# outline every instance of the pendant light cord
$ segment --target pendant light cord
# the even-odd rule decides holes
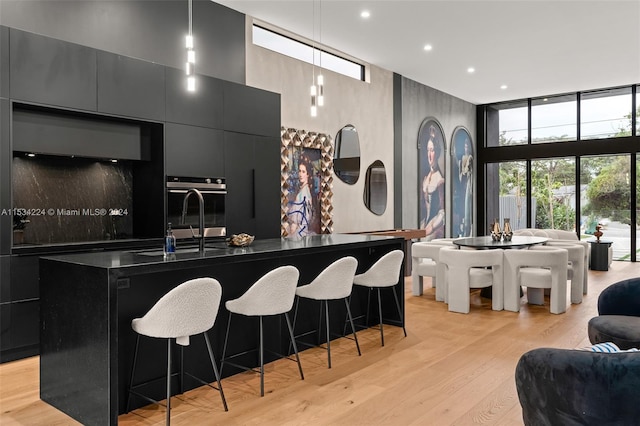
[[[192,36],[192,0],[188,0],[188,19],[189,31],[189,35]]]

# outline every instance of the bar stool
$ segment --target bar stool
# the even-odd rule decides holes
[[[333,300],[343,299],[346,307],[348,318],[351,326],[359,357],[361,353],[348,301],[347,300],[351,293],[357,265],[357,261],[354,257],[348,256],[340,259],[334,262],[327,267],[309,284],[296,288],[296,296],[298,296],[294,318],[294,329],[296,324],[299,299],[303,298],[317,300],[321,302],[320,308],[322,317],[322,304],[324,303],[325,309],[326,331],[326,347],[328,355],[328,368],[331,368],[330,331],[330,319],[329,314],[328,301]],[[301,337],[314,332],[316,330],[296,336]],[[299,342],[306,345],[305,342]]]
[[[204,337],[217,384],[217,388],[193,376],[197,380],[219,391],[225,411],[228,409],[220,381],[220,375],[214,357],[207,331],[212,328],[216,320],[222,292],[221,284],[213,278],[198,278],[184,282],[167,293],[141,318],[132,319],[132,328],[137,333],[137,337],[127,403],[127,413],[129,409],[130,398],[132,394],[136,395],[153,403],[160,403],[134,390],[144,384],[134,385],[134,375],[137,359],[139,344],[141,335],[150,337],[167,339],[167,372],[166,425],[170,425],[171,371],[172,338],[178,345],[189,346],[191,336],[202,333]]]
[[[224,363],[228,363],[236,367],[249,371],[256,371],[251,368],[234,363],[228,360],[247,353],[243,352],[227,357],[226,355],[232,314],[259,317],[259,343],[258,350],[259,354],[260,394],[264,397],[264,345],[263,316],[284,315],[300,372],[301,379],[305,380],[293,334],[293,329],[288,314],[292,308],[299,276],[299,271],[294,266],[283,266],[269,272],[252,285],[242,296],[236,299],[227,301],[225,305],[230,314],[228,322],[221,364],[221,371],[224,367]],[[283,358],[289,358],[281,354],[272,352]]]
[[[379,325],[381,336],[381,346],[384,346],[384,341],[382,311],[381,297],[380,288],[392,288],[392,292],[394,297],[400,320],[402,320],[402,312],[396,292],[393,288],[399,283],[401,266],[404,258],[404,254],[402,250],[395,250],[386,254],[382,257],[367,271],[354,277],[354,285],[368,287],[370,291],[368,296],[366,320],[368,324],[368,318],[370,295],[372,290],[377,289],[378,308],[379,318]],[[403,322],[402,326],[405,337],[407,336],[406,329]]]

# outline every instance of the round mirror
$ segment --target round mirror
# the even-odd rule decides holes
[[[356,183],[359,177],[360,163],[360,151],[358,134],[356,128],[352,125],[345,125],[337,134],[335,140],[335,146],[333,162],[333,168],[336,175],[344,182],[351,185]]]
[[[364,202],[367,208],[375,214],[381,215],[386,211],[387,197],[387,183],[385,167],[381,161],[377,160],[369,166],[366,172],[364,194]]]

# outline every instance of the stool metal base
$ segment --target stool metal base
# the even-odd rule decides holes
[[[328,355],[328,368],[331,368],[331,345],[330,320],[328,304],[328,300],[320,300],[320,312],[318,324],[322,324],[322,316],[323,312],[322,305],[324,303],[325,308],[324,310],[326,337],[326,348]],[[347,298],[343,298],[347,312],[347,318],[351,325],[352,330],[359,357],[361,353],[355,327],[351,313],[350,307]],[[294,330],[297,317],[299,301],[300,297],[297,295],[294,317]],[[294,337],[299,338],[310,334],[316,331],[316,329],[308,332],[300,334]],[[299,343],[312,347],[323,347],[319,344],[317,345],[313,345],[300,341]],[[317,340],[319,343],[321,331],[320,325],[317,330],[318,336]],[[343,338],[347,336],[339,336]]]
[[[205,381],[189,373],[185,373],[183,367],[183,347],[181,347],[181,352],[180,373],[171,373],[172,355],[172,339],[167,339],[167,364],[166,387],[167,391],[166,400],[166,426],[170,425],[171,395],[171,378],[179,374],[180,376],[180,393],[183,393],[183,375],[186,374],[195,379],[201,383],[219,391],[225,411],[228,411],[228,408],[221,384],[220,374],[217,368],[214,357],[209,338],[205,331],[203,334],[218,386],[218,388]],[[128,414],[131,400],[131,395],[135,395],[155,404],[164,405],[157,401],[135,390],[151,382],[151,381],[134,385],[134,376],[138,355],[140,335],[137,335],[134,357],[130,379],[130,383],[127,400],[126,411]]]
[[[235,354],[230,356],[226,356],[226,353],[232,314],[234,313],[230,312],[227,327],[221,363],[221,372],[225,363],[226,363],[246,371],[252,371],[260,374],[260,393],[261,397],[264,396],[264,344],[263,321],[263,316],[259,316],[259,346],[257,350],[259,353],[259,370],[249,367],[234,363],[228,360],[248,353],[256,351],[256,349]],[[302,380],[304,380],[304,376],[296,344],[293,333],[293,328],[289,318],[288,313],[283,313],[286,320],[291,342],[293,345],[296,361],[298,365],[300,375]],[[267,350],[269,352],[276,355],[281,358],[285,358],[294,361],[290,357],[273,351]]]

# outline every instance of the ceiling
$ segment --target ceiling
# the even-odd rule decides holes
[[[216,2],[293,33],[318,42],[370,64],[389,70],[472,103],[479,104],[640,83],[640,0],[553,0],[508,0],[494,1],[476,0],[420,1],[298,0],[280,1],[216,0]],[[368,20],[359,17],[363,9],[371,12]],[[315,8],[315,38],[313,34],[313,9]],[[424,51],[425,44],[432,44],[432,51]],[[475,68],[474,74],[467,71],[469,67]]]

